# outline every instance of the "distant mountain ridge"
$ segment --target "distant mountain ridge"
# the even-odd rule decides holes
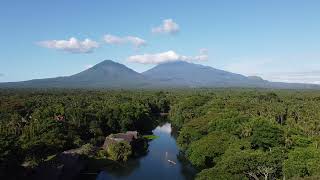
[[[237,82],[244,82],[248,80],[248,78],[242,75],[229,72],[217,69],[207,66],[180,61],[175,61],[177,62],[172,62],[159,65],[143,73],[142,74],[150,78],[155,79],[161,81],[165,81],[165,83],[170,83],[171,86],[178,85],[194,87],[203,87],[207,86],[211,87],[220,86],[230,86],[238,84],[241,85]]]
[[[17,82],[1,83],[0,87],[25,88],[134,88],[145,85],[149,82],[142,74],[136,72],[122,64],[110,60],[106,60],[99,63],[94,66],[79,73],[69,76],[53,78],[43,79],[36,79],[27,81]]]
[[[243,75],[229,72],[198,64],[195,64],[183,61],[178,61],[160,64],[142,73],[139,73],[129,68],[122,64],[109,60],[105,60],[88,69],[76,74],[70,76],[42,79],[38,79],[19,82],[0,83],[0,87],[5,88],[115,88],[117,89],[122,88],[126,89],[135,88],[199,88],[204,87],[208,88],[223,87],[241,87],[264,88],[310,89],[320,89],[320,85],[308,84],[290,83],[272,82],[264,80],[261,77],[253,76],[248,77]]]

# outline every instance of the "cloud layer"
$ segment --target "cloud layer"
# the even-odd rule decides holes
[[[172,50],[165,52],[153,54],[149,54],[137,55],[131,56],[127,58],[127,61],[132,62],[144,64],[159,64],[168,62],[181,61],[190,61],[188,62],[195,61],[204,61],[208,60],[208,56],[207,51],[206,49],[201,49],[200,51],[200,55],[196,56],[188,56],[180,55],[173,51]]]
[[[318,60],[317,56],[313,57],[311,56],[306,56],[308,57],[296,55],[296,57],[260,58],[262,57],[254,58],[247,57],[237,58],[233,59],[233,62],[224,66],[223,69],[236,73],[238,73],[249,76],[259,76],[267,80],[276,82],[303,83],[320,84],[320,71],[318,71],[319,67],[317,62]],[[298,66],[298,62],[302,59],[308,59],[310,63],[303,66]],[[290,59],[291,62],[290,67],[287,63],[287,61],[283,61],[283,59]]]
[[[85,69],[88,69],[93,67],[95,65],[90,64],[86,64],[88,65],[85,65]]]
[[[148,45],[147,44],[146,41],[138,37],[132,36],[121,37],[109,34],[108,34],[104,36],[104,42],[108,43],[109,44],[117,45],[126,44],[130,44],[137,48]]]
[[[151,32],[152,31],[154,33],[173,34],[174,34],[178,32],[179,32],[180,28],[178,24],[171,19],[165,19],[160,26],[152,28]]]
[[[51,49],[55,49],[64,51],[72,53],[89,53],[93,52],[93,50],[99,47],[99,44],[95,41],[88,39],[81,41],[73,37],[72,37],[68,40],[50,40],[38,42],[39,45],[43,47]]]
[[[277,82],[281,82],[298,83],[305,83],[316,84],[320,84],[320,71],[310,71],[306,72],[290,72],[272,73],[261,74],[259,75],[265,78],[265,79]]]

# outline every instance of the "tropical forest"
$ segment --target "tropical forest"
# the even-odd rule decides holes
[[[255,180],[264,179],[320,179],[320,122],[319,118],[320,96],[319,91],[293,90],[223,89],[153,90],[130,91],[126,90],[38,90],[34,89],[22,90],[3,89],[0,93],[0,125],[1,129],[0,144],[0,165],[1,179],[14,179],[47,177],[44,171],[51,170],[62,164],[65,168],[59,176],[84,178],[82,173],[93,167],[97,167],[96,172],[101,166],[116,167],[126,166],[126,162],[139,158],[149,153],[148,146],[152,141],[156,141],[157,136],[151,133],[154,128],[164,123],[170,123],[173,129],[172,134],[179,150],[178,156],[191,166],[194,171],[193,179],[203,180],[210,179],[251,179]],[[125,141],[110,144],[107,148],[103,148],[106,137],[128,132],[137,132],[138,136],[134,143]],[[76,172],[69,172],[65,158],[76,155],[76,164],[85,164]]]

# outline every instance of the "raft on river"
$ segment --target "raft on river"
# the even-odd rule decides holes
[[[177,163],[173,161],[171,161],[173,160],[168,160],[168,162],[175,165]]]

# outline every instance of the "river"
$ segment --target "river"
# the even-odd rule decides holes
[[[162,125],[157,127],[153,131],[154,136],[155,135],[159,137],[149,142],[149,151],[144,157],[129,160],[122,168],[113,169],[102,171],[99,173],[96,179],[99,180],[135,180],[146,179],[161,180],[165,179],[176,180],[185,180],[194,179],[195,170],[190,166],[190,164],[180,158],[179,150],[177,146],[175,138],[172,135],[172,129],[170,123],[166,123]],[[170,160],[171,162],[167,161]]]

